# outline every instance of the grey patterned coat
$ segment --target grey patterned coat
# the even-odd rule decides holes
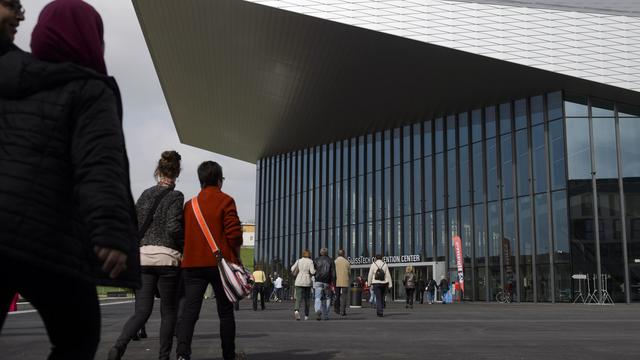
[[[152,221],[144,236],[140,241],[140,246],[150,245],[163,246],[176,250],[182,253],[184,244],[184,231],[183,216],[184,196],[180,191],[172,190],[161,200],[156,210]],[[136,203],[136,209],[139,227],[143,225],[155,200],[165,188],[161,186],[157,185],[144,191]]]

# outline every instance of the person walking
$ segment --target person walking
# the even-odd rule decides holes
[[[392,288],[393,285],[388,266],[383,260],[382,254],[378,254],[375,261],[371,264],[368,275],[368,281],[371,285],[375,294],[376,310],[377,316],[382,317],[383,313],[385,294],[387,290]]]
[[[406,269],[403,281],[403,284],[405,288],[406,298],[406,304],[405,308],[413,308],[414,300],[414,295],[416,284],[416,277],[413,266],[407,266]]]
[[[140,259],[142,268],[142,286],[136,293],[134,314],[127,320],[116,342],[108,354],[108,360],[120,360],[124,354],[130,340],[137,336],[138,331],[146,331],[144,326],[152,312],[156,292],[159,292],[161,312],[159,359],[166,360],[170,358],[177,315],[178,287],[182,254],[184,242],[183,217],[184,195],[175,189],[175,183],[180,173],[181,157],[176,151],[164,151],[157,165],[154,175],[157,181],[156,185],[145,190],[136,203],[140,238]]]
[[[257,312],[258,299],[258,295],[260,298],[261,310],[265,310],[265,290],[264,286],[266,281],[266,275],[262,268],[261,264],[256,264],[255,270],[252,274],[254,279],[254,282],[252,290],[252,300],[253,310]]]
[[[336,293],[336,299],[334,303],[335,312],[343,317],[346,316],[346,310],[348,299],[349,282],[351,270],[351,265],[345,257],[345,251],[341,248],[338,253],[338,257],[334,260],[336,275],[336,281],[335,285]]]
[[[185,236],[184,254],[182,264],[185,293],[184,307],[178,327],[178,337],[177,356],[178,360],[189,360],[192,352],[191,346],[194,329],[202,307],[203,295],[208,284],[212,285],[216,299],[217,312],[220,321],[219,330],[224,359],[236,359],[235,344],[236,329],[234,314],[234,304],[227,297],[224,291],[218,266],[218,261],[209,244],[197,219],[193,208],[195,199],[205,222],[225,260],[232,263],[240,263],[240,248],[242,244],[242,231],[234,199],[221,191],[224,180],[222,167],[218,163],[211,161],[205,161],[196,169],[202,190],[195,198],[187,201],[184,208]],[[238,353],[238,359],[243,356]]]
[[[435,293],[437,286],[437,284],[433,278],[429,278],[426,285],[426,291],[427,303],[429,304],[433,304],[434,302],[435,297]]]
[[[105,63],[102,19],[95,9],[83,1],[59,0],[50,3],[43,8],[31,37],[32,55],[22,51],[13,44],[15,33],[25,13],[19,0],[0,0],[0,138],[0,182],[4,191],[0,195],[0,279],[0,329],[4,323],[11,301],[18,292],[36,308],[45,325],[52,345],[49,359],[93,359],[100,339],[100,309],[96,289],[96,284],[132,288],[139,288],[140,282],[136,216],[129,178],[129,168],[122,127],[122,112],[120,94],[115,80],[107,75]]]
[[[329,311],[331,299],[331,284],[335,284],[336,278],[335,265],[332,259],[328,255],[328,249],[323,247],[320,251],[320,256],[313,261],[316,272],[314,278],[315,280],[314,285],[314,308],[316,315],[316,320],[329,320]]]
[[[310,259],[311,255],[309,250],[305,249],[302,253],[301,258],[296,261],[291,267],[291,271],[295,278],[295,295],[294,316],[295,320],[300,320],[300,313],[299,311],[301,302],[304,300],[304,319],[308,321],[309,311],[309,305],[312,282],[312,277],[316,272],[313,261]]]
[[[277,274],[276,273],[274,283],[273,281],[274,288],[273,292],[275,296],[274,298],[274,302],[282,302],[282,298],[283,294],[282,295],[283,285],[283,280],[281,276]]]
[[[416,285],[415,297],[415,301],[421,303],[419,304],[423,304],[424,300],[424,295],[426,288],[426,282],[424,279],[424,275],[423,273],[420,277],[419,275]]]
[[[447,278],[443,275],[439,284],[438,287],[440,291],[442,300],[442,304],[446,304],[447,303],[446,298],[447,294],[449,291],[449,282]]]

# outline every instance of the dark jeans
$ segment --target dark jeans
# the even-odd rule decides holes
[[[381,316],[383,313],[385,295],[388,285],[389,284],[375,284],[374,283],[373,288],[376,298],[376,313]]]
[[[52,349],[48,360],[85,360],[94,358],[100,338],[100,313],[95,284],[42,271],[37,271],[29,267],[18,264],[11,264],[11,260],[0,257],[0,326],[0,331],[5,321],[10,304],[17,291],[32,304],[38,311],[44,323],[52,345]]]
[[[420,303],[421,305],[424,301],[424,295],[425,289],[422,289],[418,288],[415,294],[415,301]]]
[[[257,310],[258,300],[258,295],[260,296],[261,308],[263,311],[265,308],[265,297],[264,284],[262,283],[254,283],[253,290],[252,288],[252,293],[253,311]]]
[[[311,291],[311,287],[295,287],[295,298],[294,311],[299,311],[300,305],[304,300],[304,315],[309,316],[310,299]]]
[[[135,307],[134,313],[126,322],[116,342],[115,346],[124,350],[133,336],[143,327],[152,313],[155,295],[157,289],[160,295],[161,319],[159,341],[160,339],[159,359],[166,360],[170,358],[174,332],[177,317],[178,287],[180,268],[169,266],[143,266],[141,269],[142,285],[140,289],[136,290]]]
[[[336,287],[336,295],[334,305],[334,309],[336,313],[342,314],[346,314],[346,307],[348,302],[349,288],[347,287]]]
[[[415,288],[405,288],[406,296],[406,304],[409,305],[413,305],[414,301],[414,298]]]
[[[224,359],[235,359],[235,331],[234,304],[228,300],[225,294],[219,274],[218,268],[206,267],[208,268],[189,268],[183,269],[183,276],[185,288],[185,301],[180,323],[178,325],[178,340],[177,355],[186,357],[188,360],[191,355],[191,346],[195,325],[198,320],[203,300],[204,293],[208,284],[212,285],[216,299],[217,310],[220,322],[220,335]]]

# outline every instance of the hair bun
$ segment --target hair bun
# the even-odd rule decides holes
[[[181,157],[179,153],[173,150],[162,152],[160,160],[158,161],[158,165],[155,172],[155,176],[163,176],[174,179],[178,177],[180,172],[180,165]]]

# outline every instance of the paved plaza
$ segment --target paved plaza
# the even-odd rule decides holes
[[[307,321],[294,322],[291,302],[269,304],[266,311],[252,312],[249,300],[244,300],[237,314],[237,345],[251,360],[284,359],[323,360],[328,359],[560,359],[600,360],[607,359],[640,359],[640,305],[595,306],[562,304],[499,304],[473,303],[446,305],[416,305],[413,310],[406,310],[403,303],[390,303],[383,318],[377,318],[371,308],[351,309],[346,318],[341,318],[332,313],[330,321],[316,321],[314,317]],[[45,359],[49,346],[45,331],[36,312],[9,315],[0,339],[1,359]],[[194,336],[193,359],[210,360],[221,358],[215,300],[206,300]],[[108,350],[115,340],[125,320],[133,312],[133,302],[103,305],[102,341],[96,359],[105,359]],[[148,339],[131,343],[124,359],[157,359],[159,318],[159,302],[155,310],[147,325]]]

